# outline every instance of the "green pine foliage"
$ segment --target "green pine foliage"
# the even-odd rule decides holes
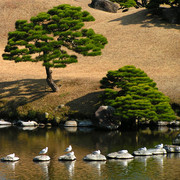
[[[130,66],[125,66],[117,70],[113,71],[109,71],[105,77],[101,81],[101,88],[105,88],[103,98],[104,104],[112,106],[116,109],[115,115],[119,117],[121,121],[133,121],[138,120],[140,121],[145,120],[160,121],[158,120],[165,121],[170,121],[175,119],[175,115],[169,103],[169,98],[159,91],[154,81],[148,77],[146,73],[140,69],[129,65]]]
[[[115,2],[119,4],[120,4],[121,8],[127,8],[134,7],[136,4],[135,0],[112,0],[110,1]]]
[[[15,26],[15,31],[9,32],[8,37],[8,41],[4,51],[3,58],[5,60],[13,60],[16,62],[24,62],[28,61],[35,62],[42,61],[45,67],[63,68],[68,64],[77,62],[77,56],[73,55],[73,51],[77,53],[81,54],[85,56],[94,56],[101,55],[101,50],[107,43],[107,39],[103,35],[97,34],[91,29],[83,29],[84,22],[93,21],[95,20],[93,16],[92,17],[88,11],[82,11],[81,7],[75,7],[67,4],[63,4],[58,6],[51,9],[47,12],[40,12],[37,16],[31,17],[29,22],[25,20],[20,20],[16,21]],[[72,50],[71,54],[68,53],[66,49]]]

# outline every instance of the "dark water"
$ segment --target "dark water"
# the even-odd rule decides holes
[[[8,154],[14,153],[21,159],[17,162],[13,163],[0,162],[0,180],[15,179],[36,179],[41,180],[48,179],[67,180],[65,179],[96,180],[109,180],[130,179],[134,180],[155,179],[161,180],[162,179],[180,179],[180,153],[173,153],[166,156],[136,157],[131,160],[108,160],[104,162],[87,162],[83,161],[83,157],[95,150],[101,149],[102,154],[107,155],[108,153],[118,151],[122,149],[126,149],[131,153],[141,147],[151,148],[160,143],[167,144],[172,144],[172,141],[179,132],[171,129],[155,130],[146,129],[132,132],[110,131],[112,132],[99,131],[86,128],[77,129],[77,128],[68,129],[52,128],[49,129],[45,128],[39,128],[32,130],[15,127],[11,127],[7,128],[0,128],[0,159]],[[71,144],[77,160],[72,162],[62,162],[58,161],[58,157],[64,154],[64,149],[70,144]],[[50,162],[45,162],[37,163],[33,162],[33,158],[47,145],[49,148],[48,154],[51,158]]]

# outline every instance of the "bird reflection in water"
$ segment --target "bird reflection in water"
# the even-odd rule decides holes
[[[86,163],[90,165],[94,168],[97,169],[98,175],[101,176],[102,166],[106,164],[106,161],[86,161]]]
[[[144,164],[145,169],[146,171],[147,163],[149,158],[153,158],[150,156],[135,156],[135,160]]]
[[[61,164],[62,162],[68,171],[69,175],[69,179],[72,179],[73,175],[74,177],[74,172],[75,164],[76,160],[72,161],[61,161]]]
[[[45,179],[47,180],[51,179],[49,177],[49,167],[50,161],[46,161],[42,162],[34,162],[37,164],[41,167],[43,174],[45,175]]]
[[[18,161],[14,162],[9,162],[5,161],[2,163],[6,164],[8,169],[15,172],[15,167],[19,162]]]

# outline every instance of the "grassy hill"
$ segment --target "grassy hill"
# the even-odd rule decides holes
[[[180,42],[180,26],[167,24],[159,19],[150,15],[146,9],[136,9],[132,8],[127,12],[118,11],[118,13],[108,13],[88,7],[92,0],[68,0],[68,3],[77,6],[81,6],[83,10],[87,10],[95,17],[96,21],[92,22],[86,23],[86,28],[93,28],[96,32],[104,35],[108,39],[108,43],[103,50],[102,55],[97,57],[84,57],[80,55],[78,63],[69,65],[66,69],[53,69],[53,79],[56,80],[57,84],[61,85],[60,92],[52,94],[46,84],[45,68],[39,63],[16,63],[9,61],[4,61],[0,55],[1,72],[0,73],[0,107],[3,108],[5,103],[10,107],[9,114],[16,105],[20,111],[25,113],[30,109],[58,113],[57,107],[63,104],[67,105],[71,109],[87,116],[91,116],[97,108],[99,104],[98,98],[102,91],[99,87],[99,82],[106,74],[108,70],[115,70],[125,65],[134,65],[145,71],[157,84],[160,91],[169,96],[172,102],[180,103]],[[32,16],[58,5],[65,2],[62,0],[35,0],[31,1],[27,0],[0,0],[0,7],[1,12],[0,21],[0,37],[1,41],[0,46],[0,54],[2,54],[6,44],[8,32],[14,30],[14,24],[17,19],[25,19],[29,20]]]

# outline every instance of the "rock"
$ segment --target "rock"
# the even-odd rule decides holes
[[[60,156],[58,159],[59,161],[73,161],[76,160],[76,156],[74,155],[74,153],[71,152],[71,153],[69,153],[65,155]],[[72,154],[71,154],[72,153]]]
[[[21,126],[25,126],[23,127],[28,126],[38,126],[38,123],[35,121],[27,121],[27,122],[19,120],[17,123],[17,125]]]
[[[90,154],[86,155],[83,159],[86,161],[106,161],[106,157],[104,155],[100,154]]]
[[[180,146],[172,145],[165,145],[164,148],[167,152],[168,153],[180,153]]]
[[[96,127],[104,129],[113,130],[117,129],[119,128],[119,124],[115,123],[115,118],[113,114],[115,112],[115,108],[114,108],[110,106],[100,106],[96,112],[95,111],[95,115],[96,119],[93,122]]]
[[[91,5],[90,3],[91,7],[92,7],[96,9],[97,9],[109,12],[116,13],[119,8],[119,7],[118,5],[113,3],[112,1],[108,0],[92,0]]]
[[[152,152],[150,152],[147,150],[136,150],[138,151],[134,151],[133,154],[135,156],[151,156],[152,154]]]
[[[0,125],[11,125],[13,124],[7,121],[5,121],[2,119],[0,119]]]
[[[80,121],[78,124],[79,127],[88,127],[93,126],[93,125],[92,121],[88,120],[83,120],[85,121]]]
[[[154,148],[146,150],[151,153],[153,154],[151,155],[159,155],[166,154],[167,153],[165,149],[163,148]]]
[[[170,124],[170,126],[174,126],[175,127],[180,126],[180,121],[171,121]]]
[[[175,138],[172,143],[174,145],[180,145],[180,134],[178,134]]]
[[[159,126],[165,126],[169,125],[169,122],[167,121],[158,121],[157,124]]]
[[[39,155],[35,157],[34,156],[33,161],[49,161],[50,159],[50,157],[46,155]]]
[[[133,156],[129,153],[127,152],[123,153],[122,151],[122,154],[119,150],[119,152],[114,152],[107,155],[108,158],[115,159],[130,159],[134,157],[135,156]]]
[[[2,158],[1,157],[1,161],[8,161],[12,162],[20,160],[19,159],[19,157],[13,157],[7,156]]]
[[[74,120],[68,120],[70,121],[66,121],[64,125],[66,127],[77,127],[77,122]]]
[[[162,11],[162,15],[165,20],[172,24],[176,24],[180,23],[180,8],[179,7],[175,8],[176,7],[172,8],[163,8]]]

